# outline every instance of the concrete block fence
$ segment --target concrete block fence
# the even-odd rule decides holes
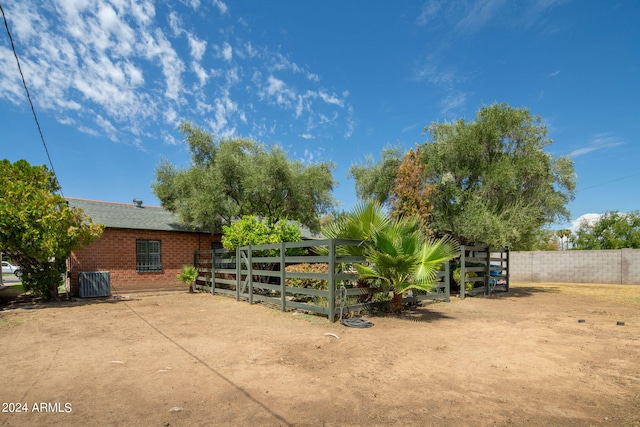
[[[582,250],[554,251],[510,252],[509,264],[510,280],[517,282],[555,282],[580,283],[640,284],[640,249],[622,249],[620,250]]]

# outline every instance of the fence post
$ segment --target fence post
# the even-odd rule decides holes
[[[460,265],[460,277],[459,281],[460,287],[460,293],[459,291],[460,298],[462,301],[465,297],[466,280],[465,261],[465,247],[464,245],[460,245],[461,256]]]
[[[212,247],[211,252],[212,250],[211,261],[211,292],[213,296],[215,293],[215,286],[216,264],[215,266],[216,260],[216,249]]]
[[[248,274],[247,274],[249,293],[249,303],[253,305],[253,275],[252,252],[252,247],[250,246],[249,245],[247,254]]]
[[[331,238],[329,245],[329,267],[328,271],[329,305],[329,319],[331,322],[335,322],[336,301],[335,300],[336,293],[335,272],[336,263],[335,244],[335,240]]]
[[[445,275],[444,279],[445,283],[445,288],[446,302],[450,302],[450,262],[446,260],[445,265]]]
[[[286,311],[286,289],[285,266],[286,268],[285,259],[285,243],[281,241],[280,252],[280,273],[281,295],[281,300],[282,312]]]
[[[241,260],[240,256],[241,254],[240,247],[237,247],[236,250],[236,299],[238,302],[240,298],[239,293],[240,295],[241,279]]]
[[[490,253],[490,248],[489,244],[486,248],[486,257],[485,276],[484,280],[485,288],[484,292],[485,296],[490,294],[490,275],[491,271],[490,264],[491,260]]]
[[[509,278],[510,272],[509,274],[510,254],[510,250],[507,246],[506,251],[506,269],[505,273],[506,277],[505,279],[506,283],[506,292],[509,292],[509,284],[510,280]]]

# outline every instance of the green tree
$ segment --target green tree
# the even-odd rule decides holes
[[[353,248],[346,247],[341,249],[349,254],[366,256],[369,265],[355,264],[356,268],[361,277],[369,279],[378,279],[382,282],[384,290],[392,293],[391,312],[400,313],[402,308],[401,300],[404,293],[411,289],[430,291],[437,281],[437,272],[443,263],[455,257],[458,251],[458,245],[453,239],[445,238],[434,240],[425,238],[419,218],[407,216],[393,218],[386,214],[380,204],[371,201],[357,206],[352,213],[342,218],[323,230],[323,234],[332,238],[345,238],[363,240],[363,245]]]
[[[596,221],[592,225],[585,221],[580,224],[571,239],[574,249],[590,250],[613,249],[631,248],[636,249],[640,249],[640,211],[635,211],[628,213],[621,213],[617,211],[609,211],[604,214]]]
[[[54,175],[44,166],[32,166],[23,159],[12,164],[7,159],[0,161],[0,246],[7,255],[21,267],[23,287],[35,295],[50,298],[57,298],[57,287],[62,284],[66,266],[66,261],[72,251],[95,240],[102,234],[103,226],[95,224],[81,210],[69,207],[61,195],[55,194],[60,188]]]
[[[535,251],[557,251],[561,249],[561,248],[557,234],[557,231],[555,231],[550,228],[545,226],[537,230],[533,238],[533,243],[529,249]]]
[[[358,197],[363,200],[373,200],[380,204],[389,204],[395,183],[396,175],[398,166],[402,163],[404,152],[400,146],[395,147],[388,145],[382,150],[380,162],[376,163],[372,155],[365,156],[365,164],[353,164],[350,168],[347,178],[354,178]]]
[[[451,123],[434,123],[424,129],[432,140],[423,145],[423,160],[428,166],[427,173],[429,182],[436,186],[432,198],[431,227],[440,234],[450,234],[462,243],[482,243],[497,247],[509,246],[513,249],[526,250],[534,246],[539,230],[546,224],[569,218],[567,203],[572,200],[575,187],[575,173],[572,161],[567,157],[553,157],[545,150],[552,142],[547,136],[547,130],[539,117],[532,116],[527,108],[515,108],[498,103],[479,109],[474,121],[459,120]]]
[[[216,144],[211,134],[187,122],[180,124],[180,130],[185,136],[192,158],[191,168],[179,170],[165,158],[156,169],[156,180],[152,187],[165,208],[172,212],[177,213],[183,223],[220,233],[223,225],[229,225],[232,221],[245,215],[257,215],[273,222],[286,218],[295,220],[315,231],[319,229],[319,218],[336,204],[331,194],[335,183],[332,174],[334,164],[327,162],[309,165],[290,160],[280,147],[274,145],[269,149],[253,141],[239,138],[221,140]]]

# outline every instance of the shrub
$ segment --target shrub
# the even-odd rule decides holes
[[[324,279],[300,278],[287,278],[286,281],[287,286],[306,288],[310,288],[320,290],[328,290],[328,281]],[[324,263],[304,263],[300,264],[290,265],[285,267],[285,272],[312,273],[317,273],[326,274],[329,270],[328,264]]]

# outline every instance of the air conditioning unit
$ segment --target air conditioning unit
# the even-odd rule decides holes
[[[110,296],[110,274],[107,270],[106,272],[81,272],[79,275],[79,294],[80,298],[99,297]]]

